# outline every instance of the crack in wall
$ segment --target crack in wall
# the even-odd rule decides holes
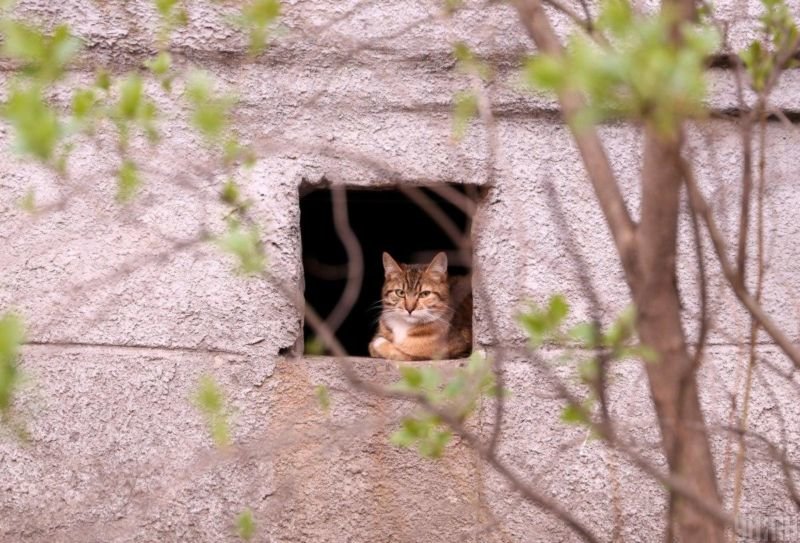
[[[248,355],[245,352],[214,348],[203,348],[183,346],[148,345],[142,344],[126,344],[104,343],[80,342],[58,341],[53,342],[49,341],[29,341],[22,344],[27,347],[96,349],[117,349],[130,350],[183,352],[188,353],[215,355],[221,354],[243,356]]]

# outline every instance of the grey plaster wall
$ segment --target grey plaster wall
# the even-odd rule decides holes
[[[524,503],[457,439],[438,463],[389,445],[386,438],[407,406],[365,397],[349,390],[334,359],[286,357],[302,333],[301,316],[273,283],[241,278],[215,247],[191,242],[202,225],[220,230],[223,210],[216,202],[217,176],[207,149],[187,125],[185,113],[154,84],[150,89],[166,117],[162,142],[155,150],[138,141],[134,152],[147,169],[143,193],[126,208],[114,203],[115,148],[104,134],[75,151],[66,181],[11,154],[11,132],[0,130],[0,309],[17,308],[25,317],[29,333],[21,364],[30,381],[19,402],[32,434],[29,446],[5,438],[0,445],[0,541],[233,541],[232,520],[245,506],[253,509],[259,528],[257,540],[276,542],[490,542],[573,541],[576,537],[543,512]],[[605,226],[569,136],[552,100],[519,92],[516,59],[532,48],[508,6],[472,4],[449,20],[430,2],[285,2],[284,30],[264,56],[248,59],[245,40],[225,22],[226,5],[190,2],[191,23],[174,38],[177,62],[207,68],[242,100],[236,112],[236,129],[263,153],[260,162],[239,177],[264,227],[270,272],[287,283],[301,286],[298,187],[305,180],[363,186],[437,182],[486,183],[486,136],[476,122],[461,143],[451,140],[452,94],[470,85],[451,60],[452,41],[463,40],[497,64],[498,77],[491,89],[500,139],[499,173],[481,203],[474,238],[476,259],[485,273],[486,295],[476,299],[476,347],[525,344],[512,316],[527,299],[541,302],[556,291],[568,295],[578,320],[587,315],[582,285],[567,247],[571,240],[587,263],[608,319],[628,305],[628,294]],[[665,506],[662,488],[614,453],[558,419],[561,408],[538,364],[522,358],[508,361],[505,378],[510,389],[501,451],[508,464],[562,502],[606,540],[651,541],[661,538]],[[22,0],[19,9],[47,24],[67,19],[89,47],[68,78],[70,84],[90,80],[96,65],[127,69],[146,59],[158,21],[147,0],[103,2]],[[768,270],[765,305],[795,338],[798,333],[798,252],[797,129],[770,122],[768,133]],[[702,395],[711,426],[730,423],[731,396],[742,389],[748,321],[719,281],[711,285],[715,321],[702,378]],[[718,118],[692,127],[689,138],[701,181],[729,233],[736,227],[736,197],[741,158],[735,122]],[[612,404],[646,454],[659,463],[658,436],[641,367],[631,363],[614,368]],[[757,375],[752,427],[777,440],[784,431],[793,454],[798,455],[800,405],[788,401],[793,386],[770,372]],[[201,375],[212,374],[224,387],[234,411],[235,453],[217,454],[191,398]],[[756,455],[747,469],[743,511],[749,516],[796,517],[773,465]],[[600,129],[634,214],[638,206],[637,181],[642,139],[634,126],[611,125]],[[728,1],[717,5],[737,47],[753,37],[758,3]],[[694,335],[695,261],[686,250],[679,264],[689,335]],[[731,73],[712,69],[710,103],[720,111],[736,106]],[[723,490],[729,496],[733,440],[716,431],[713,448]],[[796,110],[800,76],[792,70],[775,93],[774,105]],[[387,384],[397,376],[393,364],[358,359],[357,370]],[[54,208],[33,218],[15,204],[33,187],[39,204]],[[316,385],[330,386],[333,407],[324,414],[313,396]],[[564,210],[568,229],[555,228],[550,193]],[[761,354],[788,372],[787,363],[766,340]],[[486,434],[493,414],[483,405],[474,430]],[[689,219],[682,216],[681,237],[689,239]],[[6,67],[0,81],[4,93],[11,79]],[[65,103],[70,95],[59,91],[53,100]]]

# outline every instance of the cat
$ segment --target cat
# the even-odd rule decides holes
[[[388,253],[383,252],[385,279],[382,291],[382,311],[377,332],[369,345],[369,352],[372,357],[403,361],[457,358],[466,356],[470,353],[472,344],[472,299],[469,277],[448,277],[448,265],[446,253],[439,252],[429,264],[398,264]]]

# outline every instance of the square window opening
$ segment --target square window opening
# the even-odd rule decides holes
[[[425,187],[392,186],[376,188],[344,186],[342,192],[346,198],[349,224],[361,247],[364,269],[362,285],[349,312],[343,316],[335,334],[350,356],[369,356],[368,346],[376,331],[381,312],[381,292],[384,281],[383,252],[388,252],[398,263],[419,264],[431,262],[436,254],[442,251],[447,255],[449,276],[467,276],[472,265],[471,220],[483,191],[475,185],[443,184]],[[333,190],[326,182],[318,184],[303,183],[300,188],[300,222],[306,300],[323,318],[330,319],[347,286],[348,268],[348,253],[335,227]],[[313,330],[306,324],[304,328],[305,354],[321,354],[318,343],[312,348]],[[457,235],[467,241],[464,251],[453,238]]]

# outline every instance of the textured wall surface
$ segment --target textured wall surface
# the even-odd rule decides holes
[[[149,89],[166,116],[162,143],[155,149],[136,141],[133,152],[146,167],[143,193],[125,208],[114,202],[116,149],[102,133],[71,156],[67,180],[12,155],[10,131],[0,132],[0,309],[18,308],[30,331],[21,364],[29,380],[20,402],[31,433],[31,444],[0,440],[0,542],[234,541],[233,519],[245,506],[252,509],[259,527],[257,540],[275,542],[572,542],[576,537],[548,514],[523,502],[458,439],[438,463],[390,445],[386,438],[408,406],[351,392],[334,359],[286,357],[302,334],[302,318],[275,284],[239,277],[216,247],[195,241],[200,228],[220,229],[223,209],[215,200],[222,177],[175,101],[155,84]],[[225,21],[230,8],[213,2],[189,2],[190,24],[175,35],[174,51],[179,65],[204,67],[237,95],[236,129],[261,152],[262,160],[240,179],[264,228],[270,272],[288,284],[302,286],[298,188],[305,179],[371,187],[401,182],[486,184],[486,133],[474,122],[461,143],[452,141],[452,96],[471,83],[454,68],[452,42],[461,39],[498,66],[497,80],[491,88],[499,135],[498,175],[481,203],[474,233],[475,256],[485,274],[485,293],[476,299],[476,344],[525,344],[512,316],[527,299],[541,302],[557,291],[568,295],[578,319],[588,314],[569,245],[585,258],[608,319],[628,305],[628,295],[611,241],[566,127],[558,119],[554,101],[519,91],[518,58],[532,49],[511,8],[471,4],[449,20],[433,2],[286,1],[282,33],[266,53],[254,60],[245,55],[246,40]],[[506,364],[509,395],[501,451],[506,463],[563,503],[606,540],[653,541],[661,537],[665,504],[663,490],[626,461],[559,420],[561,407],[539,366],[521,357]],[[768,124],[767,230],[770,239],[765,304],[796,341],[800,339],[800,229],[796,127]],[[99,64],[115,70],[137,66],[149,55],[158,23],[150,1],[20,0],[20,10],[48,24],[65,19],[86,42],[87,51],[68,76],[69,83],[88,82]],[[711,287],[714,324],[701,377],[701,395],[711,427],[730,423],[731,395],[742,390],[748,320],[720,282]],[[736,122],[717,118],[690,128],[689,138],[699,177],[727,232],[734,232],[741,157]],[[661,464],[657,430],[641,366],[627,362],[613,369],[611,403],[647,456]],[[213,374],[227,393],[233,409],[235,452],[217,454],[191,398],[202,375]],[[743,511],[749,516],[796,516],[781,487],[778,468],[756,455],[746,471]],[[793,394],[789,382],[767,372],[758,375],[750,417],[754,428],[778,440],[781,420],[800,421],[800,404],[778,401]],[[637,213],[641,138],[636,127],[612,125],[600,129],[633,213]],[[716,5],[737,48],[754,37],[759,3],[727,0]],[[679,263],[687,323],[695,323],[696,262],[686,249]],[[732,73],[714,68],[709,101],[716,110],[736,107]],[[712,431],[716,464],[727,496],[735,448],[729,435]],[[796,110],[800,74],[792,70],[774,95],[774,105]],[[397,378],[394,365],[363,359],[355,362],[362,375],[387,383]],[[32,217],[15,204],[32,188],[49,211]],[[317,384],[331,388],[331,411],[322,412],[313,394]],[[784,429],[792,454],[799,455],[800,427],[794,422]],[[766,340],[760,354],[787,371],[788,364]],[[473,429],[486,436],[493,415],[484,405]],[[567,229],[555,227],[554,196],[562,209]],[[681,238],[690,239],[689,220],[681,217]],[[0,77],[0,93],[9,88],[8,66]],[[53,101],[66,104],[70,95],[63,91]]]

